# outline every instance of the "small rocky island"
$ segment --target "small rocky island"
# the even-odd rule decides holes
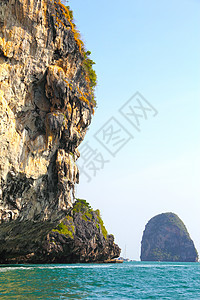
[[[198,259],[198,254],[193,242],[184,224],[180,218],[176,214],[169,212],[171,213],[163,213],[156,216],[151,219],[147,224],[143,233],[141,245],[141,261],[160,261],[183,262],[196,262]]]

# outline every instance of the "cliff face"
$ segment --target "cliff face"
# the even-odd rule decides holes
[[[120,255],[121,249],[115,244],[113,235],[108,235],[107,231],[101,218],[99,210],[94,211],[85,200],[77,199],[73,206],[73,208],[68,215],[56,228],[51,231],[45,239],[38,247],[37,252],[29,253],[25,256],[12,257],[12,258],[7,257],[3,262],[10,263],[76,263],[99,262],[103,262],[117,257]]]
[[[79,154],[77,148],[82,140],[91,121],[91,116],[93,109],[93,98],[90,79],[84,67],[85,56],[82,44],[75,29],[70,17],[70,11],[58,1],[46,0],[1,0],[0,5],[0,251],[1,257],[8,257],[9,253],[27,253],[27,249],[34,248],[35,243],[46,236],[48,232],[58,224],[72,206],[72,200],[75,183],[78,183],[79,175],[75,162]]]
[[[166,261],[189,262],[194,262],[198,260],[198,254],[186,228],[184,224],[176,214],[170,213],[163,213],[152,218],[147,224],[144,231],[142,239],[141,252],[141,261]]]
[[[66,217],[61,224],[49,234],[40,252],[40,255],[36,254],[36,260],[40,257],[39,261],[44,262],[69,263],[75,263],[80,262],[84,263],[89,262],[101,262],[119,257],[121,250],[114,242],[114,236],[108,234],[101,218],[99,210],[94,211],[86,201],[78,199],[73,206],[73,209],[70,215]],[[32,261],[35,261],[34,256]]]

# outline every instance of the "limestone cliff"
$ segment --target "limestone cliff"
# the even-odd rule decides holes
[[[198,260],[198,254],[186,228],[184,224],[181,220],[176,214],[172,213],[162,213],[152,218],[147,224],[144,231],[142,239],[141,252],[141,261],[172,261],[183,262],[194,262]]]
[[[101,218],[99,210],[94,211],[85,200],[77,199],[73,206],[73,208],[66,218],[53,230],[52,230],[38,248],[38,250],[34,253],[28,253],[27,255],[13,258],[9,258],[3,262],[10,263],[77,263],[98,262],[102,262],[110,260],[119,256],[121,251],[118,245],[114,244],[114,235],[108,235],[107,231]]]
[[[79,173],[75,163],[79,154],[77,148],[85,135],[87,128],[90,123],[94,105],[93,94],[93,84],[85,66],[87,61],[85,52],[81,41],[72,21],[71,13],[60,1],[44,0],[0,0],[0,7],[0,252],[1,258],[25,253],[34,247],[35,243],[45,237],[50,230],[56,226],[72,206],[72,200],[74,192],[74,186],[79,180]]]

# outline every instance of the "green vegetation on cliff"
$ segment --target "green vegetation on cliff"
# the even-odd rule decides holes
[[[86,200],[80,199],[76,199],[76,201],[73,206],[72,213],[71,211],[71,216],[67,216],[53,231],[53,232],[57,232],[66,236],[70,238],[74,238],[75,231],[76,231],[73,218],[75,218],[77,214],[81,215],[82,220],[86,222],[90,222],[95,224],[95,226],[98,230],[98,231],[102,233],[104,238],[107,239],[108,232],[107,231],[105,227],[102,219],[100,215],[100,211],[98,209],[94,211]]]
[[[101,227],[101,230],[105,239],[106,239],[107,235],[108,234],[103,222],[103,221],[100,215],[100,211],[98,209],[94,212],[97,214],[98,222],[96,225]]]
[[[165,252],[165,251],[158,248],[154,248],[156,249],[152,249],[151,254],[151,259],[154,261],[180,261],[180,255],[172,255],[171,253]]]
[[[76,23],[75,25],[74,20],[73,12],[70,7],[69,5],[65,5],[60,2],[60,5],[65,8],[65,12],[64,13],[70,23],[72,30],[74,34],[74,37],[79,47],[79,49],[83,56],[83,61],[82,63],[83,69],[86,74],[86,79],[89,85],[91,92],[92,100],[92,104],[95,108],[96,107],[95,94],[95,88],[97,84],[97,76],[95,70],[93,69],[93,65],[96,63],[90,58],[91,52],[92,51],[87,51],[85,48],[84,42],[82,41],[80,33],[76,27]]]
[[[169,213],[165,213],[166,218],[167,218],[170,223],[176,226],[182,231],[189,236],[189,234],[186,227],[181,219],[175,214]]]
[[[65,223],[67,220],[67,224],[62,222],[54,229],[51,231],[56,232],[57,232],[61,234],[63,234],[68,237],[73,239],[74,237],[75,230],[75,226],[73,224],[73,218],[69,216],[67,216],[65,220]]]
[[[94,71],[93,66],[95,63],[90,57],[91,53],[90,51],[86,51],[85,53],[84,51],[84,62],[83,60],[84,69],[88,75],[90,80],[90,86],[93,92],[94,95],[94,90],[97,84],[97,76],[95,70]]]

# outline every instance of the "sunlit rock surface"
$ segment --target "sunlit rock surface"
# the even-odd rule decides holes
[[[69,12],[59,1],[43,0],[1,0],[0,5],[0,250],[1,260],[5,256],[26,252],[35,247],[35,243],[44,238],[51,229],[55,227],[66,214],[72,205],[74,186],[79,180],[79,174],[75,161],[79,155],[77,148],[82,140],[91,121],[92,108],[92,97],[88,78],[82,64],[84,57],[81,48],[81,44],[70,20]]]

